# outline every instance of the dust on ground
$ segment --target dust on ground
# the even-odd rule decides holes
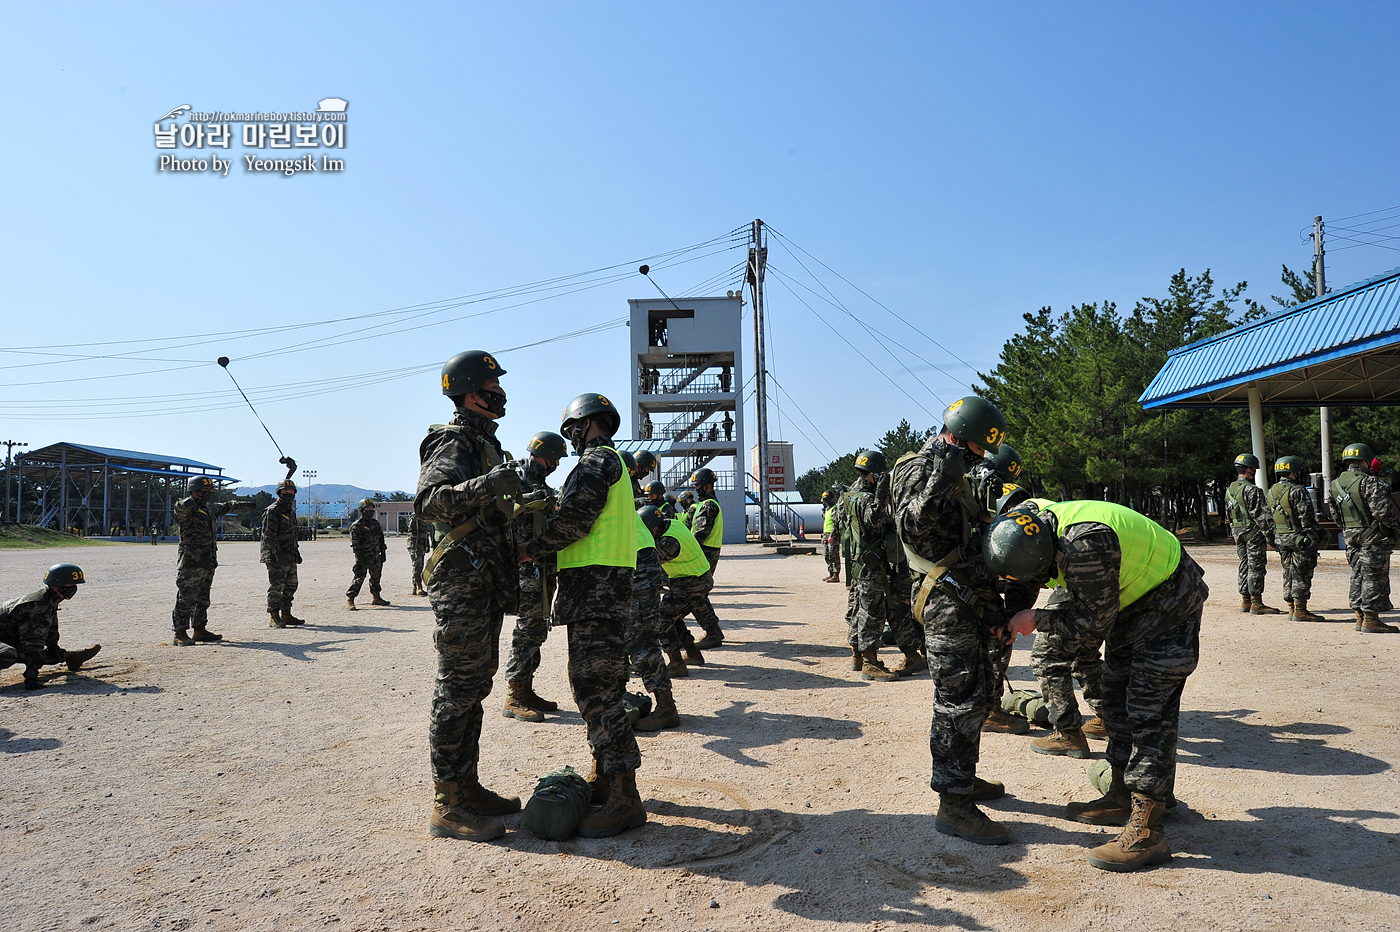
[[[1192,547],[1213,591],[1203,626],[1201,665],[1184,692],[1177,791],[1182,810],[1165,824],[1175,859],[1162,867],[1120,876],[1089,868],[1083,853],[1113,832],[1064,820],[1064,802],[1092,797],[1083,762],[1029,753],[1026,736],[984,735],[981,774],[1006,782],[1009,796],[986,807],[1014,828],[1014,844],[992,849],[934,833],[927,742],[932,682],[865,683],[849,670],[842,586],[824,584],[820,557],[780,557],[753,545],[726,548],[713,598],[729,640],[675,687],[682,727],[641,738],[648,825],[610,839],[545,842],[517,829],[489,845],[429,838],[426,718],[435,664],[427,599],[412,597],[404,541],[391,539],[385,591],[393,607],[344,610],[352,560],[346,540],[307,543],[296,609],[308,627],[269,630],[263,610],[266,578],[253,543],[222,544],[209,617],[223,644],[169,647],[176,551],[174,545],[0,552],[5,598],[35,587],[49,563],[77,558],[89,581],[60,614],[65,647],[101,642],[104,650],[80,675],[47,667],[47,690],[23,692],[20,667],[0,672],[0,910],[11,929],[702,930],[859,929],[1390,929],[1400,925],[1400,786],[1394,768],[1400,639],[1353,632],[1343,554],[1323,553],[1311,606],[1330,623],[1305,624],[1238,613],[1233,547]],[[501,681],[486,706],[480,775],[490,788],[527,797],[538,774],[590,763],[581,720],[568,700],[562,632],[547,642],[536,691],[569,707],[537,725],[500,717]],[[1019,642],[1011,677],[1029,686],[1029,638]],[[1278,604],[1282,573],[1271,553],[1269,600]]]

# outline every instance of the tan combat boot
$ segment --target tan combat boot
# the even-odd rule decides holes
[[[1112,841],[1091,850],[1088,855],[1089,864],[1099,869],[1117,872],[1130,872],[1147,865],[1164,863],[1171,858],[1170,849],[1160,826],[1166,808],[1164,803],[1135,792],[1131,796],[1131,814],[1122,832]]]
[[[181,629],[174,632],[173,642],[173,646],[190,646],[195,643],[186,630]],[[1360,630],[1359,623],[1357,629]]]
[[[971,801],[976,802],[998,799],[1005,795],[1004,784],[999,781],[989,781],[979,777],[974,777],[974,787],[968,797]]]
[[[999,709],[993,709],[984,723],[981,730],[988,733],[1002,733],[1019,735],[1027,733],[1030,728],[1029,722],[1021,717],[1011,715]]]
[[[912,676],[929,670],[926,658],[918,650],[903,650],[905,661],[893,671],[900,677]]]
[[[377,594],[373,594],[372,597],[371,605],[378,606],[391,606],[390,602],[382,598],[382,596]]]
[[[1101,740],[1106,740],[1108,736],[1106,726],[1101,717],[1097,715],[1084,721],[1081,727],[1081,731],[1086,737]]]
[[[1366,633],[1400,633],[1400,628],[1380,621],[1378,613],[1367,611],[1363,613],[1363,620],[1360,630]]]
[[[542,698],[533,691],[533,676],[520,680],[520,701],[529,708],[541,712],[549,713],[557,711],[559,707],[556,702]]]
[[[1323,617],[1311,612],[1308,608],[1308,603],[1306,599],[1296,599],[1293,604],[1293,611],[1291,615],[1292,620],[1304,622],[1323,622],[1327,620]]]
[[[601,806],[607,799],[611,791],[611,778],[607,775],[602,773],[596,756],[593,761],[592,769],[587,781],[590,787],[590,805]]]
[[[898,676],[887,668],[878,658],[877,651],[873,649],[861,653],[862,662],[861,675],[862,680],[885,681],[897,680]]]
[[[305,624],[304,620],[293,616],[289,607],[281,609],[281,619],[283,624],[287,626],[299,626]]]
[[[1245,593],[1241,593],[1241,607],[1240,611],[1243,613],[1248,613],[1251,609],[1251,597]]]
[[[659,689],[655,691],[656,703],[655,707],[650,714],[639,719],[633,726],[634,731],[643,732],[653,732],[678,726],[679,722],[679,716],[672,690],[668,689]]]
[[[523,700],[521,684],[508,682],[507,686],[508,692],[502,710],[503,717],[514,718],[522,721],[538,723],[543,721],[545,716],[542,712],[532,708]]]
[[[1008,843],[1012,838],[1007,826],[989,819],[975,804],[970,794],[955,794],[940,793],[940,805],[935,818],[935,828],[939,833],[956,836],[977,844],[988,845],[1000,845]]]
[[[705,661],[703,655],[695,642],[692,642],[684,646],[684,659],[687,665],[704,665]]]
[[[672,679],[679,678],[686,678],[689,674],[685,659],[679,649],[665,651],[668,658],[667,669],[667,673]]]
[[[1100,825],[1126,825],[1132,810],[1132,796],[1124,782],[1124,770],[1113,766],[1110,789],[1102,796],[1092,801],[1067,803],[1066,809],[1070,818],[1081,823]]]
[[[705,634],[695,645],[697,649],[702,650],[715,648],[721,645],[724,640],[723,632],[717,627],[706,630]]]
[[[610,837],[630,828],[638,827],[646,822],[646,813],[635,784],[635,770],[626,770],[612,776],[607,797],[600,808],[586,816],[579,825],[578,833],[581,837],[592,838]]]
[[[285,628],[286,626],[281,619],[281,615],[276,611],[271,611],[269,614],[269,627],[274,628]]]
[[[851,649],[852,653],[851,664],[851,668],[853,672],[860,672],[863,667],[863,660],[860,649],[853,646]]]
[[[1355,621],[1355,631],[1362,631],[1364,623],[1364,612],[1360,609],[1354,609]]]
[[[80,671],[84,663],[90,660],[101,650],[101,646],[96,644],[79,651],[65,651],[65,662],[69,672],[76,672]]]
[[[223,636],[217,633],[211,632],[206,628],[195,628],[193,631],[193,640],[197,642],[218,642],[223,640]]]
[[[473,841],[488,841],[501,837],[505,832],[505,826],[500,818],[489,817],[478,812],[465,803],[458,784],[434,782],[435,798],[430,821],[429,834],[436,837],[454,838]]]
[[[1091,757],[1087,741],[1080,727],[1069,729],[1056,729],[1051,735],[1041,738],[1033,739],[1030,743],[1033,750],[1043,754],[1069,757],[1079,759],[1086,759]]]
[[[346,608],[350,611],[356,611],[358,610],[353,597],[347,597]]]
[[[1279,609],[1268,606],[1262,601],[1262,595],[1250,596],[1250,602],[1249,613],[1256,615],[1270,615],[1283,613]]]
[[[461,784],[462,800],[475,811],[485,816],[494,817],[521,811],[522,806],[520,798],[515,796],[504,797],[484,787],[477,781]]]

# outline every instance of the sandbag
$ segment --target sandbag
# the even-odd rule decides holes
[[[540,777],[535,791],[525,806],[520,821],[521,828],[537,836],[551,840],[562,841],[572,836],[589,809],[590,789],[587,781],[569,766]]]
[[[1004,695],[1002,701],[1002,710],[1008,714],[1025,718],[1033,724],[1044,726],[1049,726],[1049,714],[1045,702],[1039,693],[1026,690],[1011,690]]]
[[[1102,794],[1107,795],[1110,791],[1112,783],[1112,765],[1106,760],[1098,760],[1093,762],[1088,766],[1087,771],[1090,784]],[[1177,807],[1177,802],[1173,793],[1169,793],[1166,802],[1166,812],[1173,813]]]

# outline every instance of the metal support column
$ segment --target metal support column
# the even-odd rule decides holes
[[[752,222],[747,278],[752,290],[755,334],[755,383],[758,459],[759,536],[762,541],[770,540],[769,488],[768,477],[769,462],[765,346],[764,299],[763,285],[766,269],[766,236],[761,219],[756,219]],[[742,476],[735,478],[742,486]]]
[[[1261,489],[1268,490],[1267,476],[1269,463],[1267,462],[1264,439],[1264,429],[1262,411],[1262,398],[1259,389],[1251,384],[1247,389],[1253,453],[1260,463],[1260,468],[1256,470],[1255,482]]]

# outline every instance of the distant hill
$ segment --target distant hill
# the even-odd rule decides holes
[[[393,492],[371,490],[345,484],[312,484],[309,489],[298,486],[298,499],[305,502],[313,499],[318,502],[354,502],[364,498],[374,498],[377,494],[388,498]],[[275,494],[276,484],[262,486],[237,488],[234,493],[241,496],[251,496],[260,491]]]

